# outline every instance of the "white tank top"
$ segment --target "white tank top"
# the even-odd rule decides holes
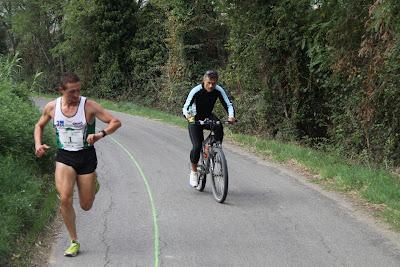
[[[62,97],[58,97],[56,100],[55,114],[54,119],[54,126],[56,130],[57,142],[57,148],[72,151],[78,151],[92,146],[87,143],[86,139],[88,135],[95,132],[95,120],[93,124],[88,124],[86,120],[85,109],[86,97],[81,96],[78,108],[76,113],[71,117],[65,116],[62,111]]]

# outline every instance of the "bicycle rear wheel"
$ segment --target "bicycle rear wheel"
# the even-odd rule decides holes
[[[198,167],[198,171],[199,175],[198,186],[195,188],[199,191],[202,192],[204,189],[206,184],[207,168],[207,163],[203,155],[203,150],[201,150],[199,162]]]
[[[210,164],[211,175],[213,195],[216,201],[220,203],[224,202],[226,198],[228,190],[228,172],[226,159],[224,154],[221,148],[217,147],[213,149],[213,155]]]

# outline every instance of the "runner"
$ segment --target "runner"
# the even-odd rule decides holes
[[[79,77],[73,73],[67,73],[63,76],[59,90],[62,96],[48,103],[44,108],[43,112],[34,128],[35,156],[42,157],[50,147],[46,144],[42,144],[42,134],[44,128],[50,120],[53,120],[53,125],[56,129],[57,149],[55,172],[55,183],[60,199],[60,210],[71,240],[71,244],[65,252],[64,256],[76,256],[80,248],[76,228],[76,217],[73,205],[73,191],[75,183],[77,184],[80,204],[81,208],[86,211],[90,210],[93,204],[95,197],[97,181],[96,176],[97,158],[94,143],[114,132],[121,126],[121,122],[104,109],[101,105],[80,95],[81,86]],[[108,124],[103,130],[95,133],[95,124],[96,118]]]

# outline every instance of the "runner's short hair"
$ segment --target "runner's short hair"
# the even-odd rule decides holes
[[[64,90],[65,89],[65,85],[69,83],[75,83],[80,82],[80,78],[76,74],[71,72],[66,72],[68,73],[64,73],[61,78],[61,86]]]

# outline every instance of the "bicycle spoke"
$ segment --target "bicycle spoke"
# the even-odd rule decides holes
[[[212,171],[212,185],[214,197],[217,202],[222,203],[224,202],[227,195],[228,187],[228,178],[227,165],[225,157],[221,148],[219,147],[215,147],[214,152],[211,157],[212,161],[210,166]]]
[[[224,189],[224,180],[222,166],[221,159],[219,155],[217,154],[214,159],[213,165],[214,165],[213,171],[215,188],[217,196],[220,197],[222,196]]]
[[[207,168],[207,162],[208,161],[204,160],[203,153],[203,151],[201,151],[199,163],[200,162],[199,166],[198,164],[199,178],[198,185],[196,188],[197,190],[201,192],[204,190],[206,182]]]

